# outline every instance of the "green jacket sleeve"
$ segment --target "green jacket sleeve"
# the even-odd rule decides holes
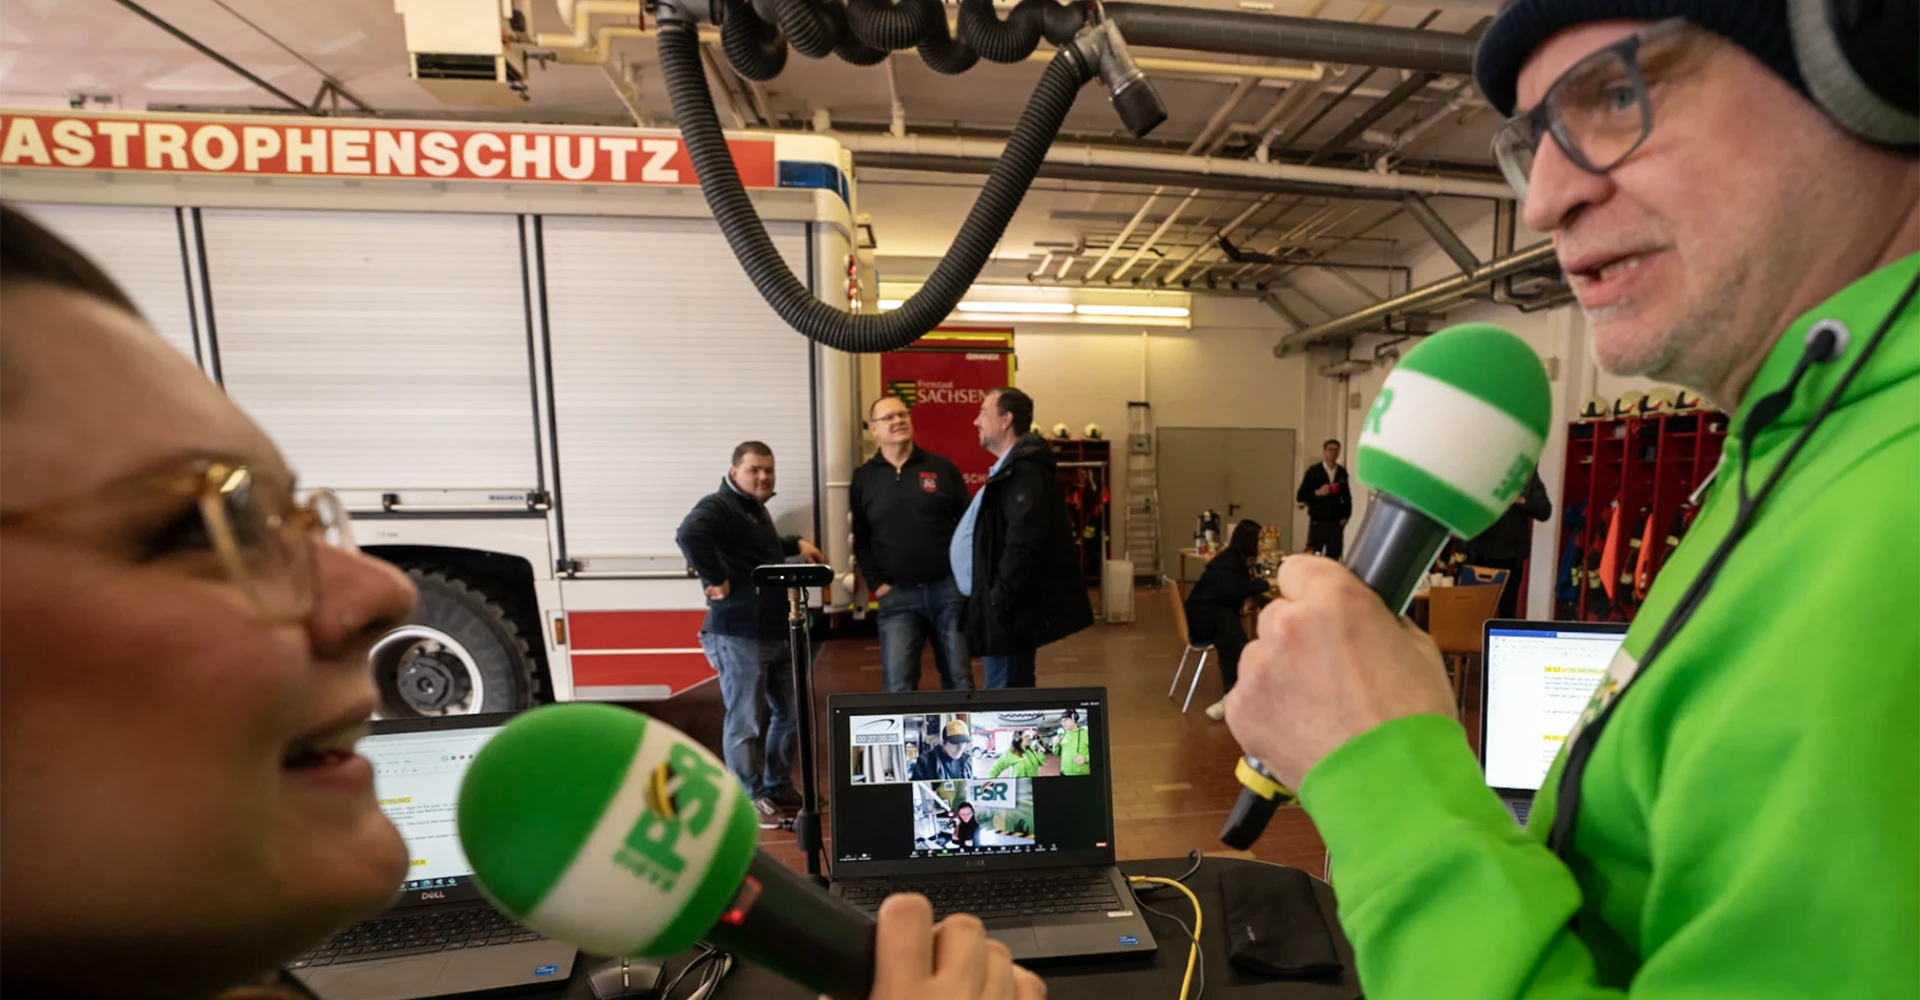
[[[1440,716],[1409,717],[1377,726],[1330,754],[1302,781],[1301,797],[1329,848],[1343,927],[1354,945],[1369,1000],[1529,1000],[1732,997],[1765,1000],[1819,996],[1910,998],[1920,981],[1920,798],[1920,763],[1909,724],[1920,690],[1909,648],[1876,664],[1836,659],[1825,667],[1742,658],[1745,677],[1820,669],[1851,672],[1837,683],[1804,685],[1785,700],[1774,683],[1734,684],[1678,720],[1664,760],[1638,760],[1620,793],[1645,802],[1643,869],[1587,872],[1583,880],[1596,887],[1577,936],[1567,925],[1586,897],[1571,870],[1531,834],[1518,828],[1485,785],[1458,723]],[[1803,725],[1774,725],[1784,702],[1791,702]],[[1599,961],[1590,938],[1607,940],[1612,961]],[[1637,911],[1620,906],[1629,895],[1643,900]]]

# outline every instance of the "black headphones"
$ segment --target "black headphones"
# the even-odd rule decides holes
[[[1920,148],[1920,3],[1915,0],[1787,0],[1793,45],[1801,74],[1815,102],[1833,120],[1853,135],[1875,144],[1908,149]]]

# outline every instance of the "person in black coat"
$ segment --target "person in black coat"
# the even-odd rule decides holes
[[[1212,643],[1219,662],[1224,692],[1231,691],[1237,682],[1239,659],[1249,640],[1242,625],[1241,610],[1247,600],[1260,597],[1268,592],[1270,582],[1255,574],[1261,525],[1251,520],[1242,520],[1235,528],[1227,546],[1211,559],[1185,602],[1190,642],[1195,645]],[[1224,716],[1223,698],[1206,709],[1209,717],[1219,722]]]
[[[975,423],[983,447],[999,457],[955,532],[950,555],[957,585],[969,596],[965,632],[972,652],[981,656],[987,688],[1034,687],[1036,650],[1041,646],[1063,639],[1093,624],[1093,614],[1052,450],[1045,440],[1031,431],[1033,401],[1022,391],[1009,387],[988,392]]]
[[[1323,443],[1323,462],[1310,467],[1304,475],[1296,496],[1297,501],[1307,508],[1310,520],[1306,550],[1337,560],[1343,556],[1344,529],[1352,514],[1352,496],[1347,469],[1338,462],[1341,452],[1340,441],[1329,439]]]
[[[1529,520],[1544,522],[1551,518],[1553,507],[1544,485],[1536,471],[1525,489],[1494,525],[1468,542],[1465,548],[1466,561],[1472,565],[1510,571],[1499,599],[1497,616],[1509,620],[1516,615],[1520,570],[1527,558],[1531,538]]]

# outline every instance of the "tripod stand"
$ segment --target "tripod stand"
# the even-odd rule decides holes
[[[830,586],[834,573],[828,565],[776,564],[756,567],[751,576],[755,585],[765,587],[785,587],[788,599],[788,641],[794,688],[789,709],[794,713],[796,741],[799,747],[801,807],[795,816],[783,826],[795,833],[797,845],[805,856],[807,877],[821,887],[827,883],[821,872],[822,838],[819,814],[814,735],[815,709],[813,694],[810,632],[805,594],[808,588]]]

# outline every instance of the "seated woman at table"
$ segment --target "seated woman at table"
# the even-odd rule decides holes
[[[0,885],[0,997],[167,1000],[302,998],[310,995],[275,967],[348,923],[381,911],[402,884],[411,855],[375,800],[372,767],[351,748],[378,702],[367,661],[372,642],[407,618],[415,595],[404,574],[353,549],[346,519],[328,493],[298,500],[284,457],[227,396],[141,319],[128,297],[87,258],[8,206],[0,211],[0,635]],[[924,897],[892,898],[880,913],[875,997],[928,997],[937,977],[991,984],[1027,1000],[1045,991],[968,917],[935,922]]]
[[[1224,692],[1231,690],[1237,681],[1240,656],[1249,639],[1242,624],[1241,611],[1246,601],[1266,594],[1270,585],[1267,580],[1256,575],[1261,525],[1249,519],[1240,521],[1233,531],[1229,543],[1210,561],[1185,602],[1190,642],[1196,645],[1212,643],[1219,662]],[[1209,718],[1219,722],[1225,716],[1223,698],[1205,709]]]

